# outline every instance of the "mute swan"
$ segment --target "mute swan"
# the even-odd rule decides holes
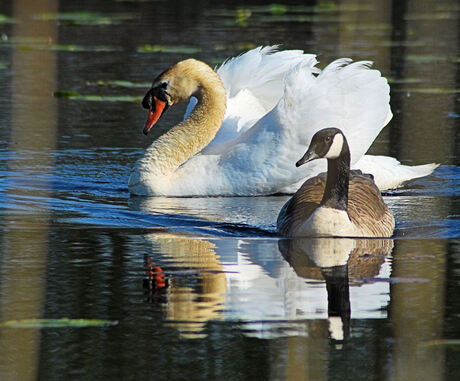
[[[393,158],[381,156],[363,156],[380,131],[392,116],[389,104],[389,86],[378,70],[369,69],[370,62],[352,62],[348,59],[337,59],[321,71],[315,67],[317,63],[314,55],[304,54],[300,50],[276,51],[276,46],[254,49],[223,64],[216,72],[203,62],[193,59],[183,60],[157,76],[142,102],[143,107],[150,110],[144,129],[145,135],[169,107],[192,97],[184,120],[154,141],[132,170],[129,180],[129,189],[132,194],[141,195],[189,196],[242,195],[266,195],[278,193],[293,193],[305,179],[325,170],[323,163],[313,163],[298,170],[291,166],[303,150],[303,143],[310,140],[315,132],[329,125],[339,126],[348,137],[351,151],[351,162],[357,167],[370,167],[380,189],[395,188],[405,181],[431,173],[436,166],[432,164],[411,167],[402,165]]]
[[[355,172],[350,173],[350,152],[346,137],[339,128],[327,128],[317,132],[313,137],[307,152],[296,164],[297,167],[316,159],[327,158],[327,178],[322,174],[307,180],[288,202],[283,207],[278,217],[277,224],[278,231],[283,235],[294,236],[331,236],[360,237],[390,237],[393,233],[395,225],[394,217],[384,202],[377,187],[371,177]]]

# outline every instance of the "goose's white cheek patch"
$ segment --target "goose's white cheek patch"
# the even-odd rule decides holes
[[[325,158],[330,159],[335,159],[339,157],[342,150],[343,144],[343,135],[339,133],[337,133],[334,137],[331,145],[326,155],[325,154]]]

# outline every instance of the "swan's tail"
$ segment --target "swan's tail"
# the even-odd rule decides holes
[[[394,158],[386,156],[382,156],[364,155],[353,167],[353,169],[359,169],[365,173],[369,173],[372,174],[377,185],[381,190],[385,190],[397,188],[401,186],[405,183],[411,180],[429,175],[439,166],[439,164],[433,163],[421,165],[411,166],[404,165]]]
[[[365,173],[371,174],[374,178],[374,181],[381,191],[393,189],[400,187],[409,181],[429,175],[440,165],[433,163],[421,165],[411,166],[404,165],[394,158],[386,156],[365,155],[354,165],[352,169],[358,169]],[[307,178],[303,179],[293,184],[288,185],[280,189],[279,192],[288,194],[295,193]],[[326,166],[316,168],[309,176],[314,176],[320,172],[325,172]]]

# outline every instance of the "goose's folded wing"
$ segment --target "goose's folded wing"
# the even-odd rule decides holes
[[[348,204],[348,213],[355,226],[367,236],[391,236],[395,225],[393,216],[384,202],[379,190],[372,179],[365,175],[355,175],[350,176]]]
[[[371,176],[363,174],[359,171],[351,171],[350,176],[348,199],[348,213],[353,224],[361,230],[368,233],[369,236],[384,236],[386,231],[390,236],[394,228],[394,220],[390,212],[384,203],[379,190],[373,181]],[[294,230],[304,223],[320,204],[324,191],[326,183],[326,174],[324,172],[316,176],[307,180],[293,196],[283,207],[278,217],[277,224],[278,231],[284,235],[290,235],[290,231]]]
[[[323,173],[318,176],[312,178],[305,181],[301,188],[286,203],[280,211],[277,221],[277,229],[279,233],[286,236],[290,236],[290,232],[306,221],[316,208],[318,208],[324,192],[326,181],[326,173]]]

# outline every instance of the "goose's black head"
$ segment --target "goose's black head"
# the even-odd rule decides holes
[[[314,135],[307,151],[301,159],[296,164],[297,167],[313,160],[321,158],[332,159],[336,159],[341,156],[344,151],[348,147],[346,139],[343,133],[340,129],[331,127],[332,128],[326,128],[319,131]]]

